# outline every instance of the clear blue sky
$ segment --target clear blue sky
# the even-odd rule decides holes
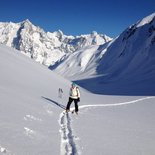
[[[87,34],[93,31],[97,31],[99,33],[105,34],[111,37],[115,37],[119,35],[122,31],[130,25],[136,22],[140,19],[154,12],[155,12],[155,0],[95,0],[23,0],[25,1],[19,0],[0,0],[0,22],[8,22],[10,21],[15,22],[19,22],[28,19],[35,25],[39,26],[46,31],[51,31],[51,32],[55,31],[59,29],[63,31],[67,35],[74,35]]]

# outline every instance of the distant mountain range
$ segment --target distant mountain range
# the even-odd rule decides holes
[[[84,47],[91,45],[100,45],[105,43],[111,40],[111,38],[105,35],[99,34],[98,35],[95,31],[90,34],[86,35],[76,36],[68,36],[64,35],[62,31],[48,32],[46,32],[42,29],[41,28],[34,25],[27,19],[28,20],[23,21],[19,23],[5,22],[7,23],[1,22],[0,25],[0,43],[14,48],[21,51],[28,56],[40,63],[48,66],[53,65],[67,55],[68,55]]]

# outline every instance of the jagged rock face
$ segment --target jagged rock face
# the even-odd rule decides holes
[[[64,35],[62,31],[48,32],[47,33],[42,29],[38,27],[33,25],[28,19],[24,21],[16,24],[11,22],[9,23],[0,23],[0,43],[5,44],[8,46],[15,48],[21,51],[28,56],[34,59],[42,64],[49,66],[54,64],[65,56],[76,51],[77,50],[83,47],[90,45],[98,45],[103,44],[106,42],[110,41],[112,39],[105,35],[101,35],[96,32],[91,32],[93,33],[88,35],[74,36],[68,36]]]

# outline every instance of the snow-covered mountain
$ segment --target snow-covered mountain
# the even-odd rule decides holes
[[[39,62],[46,65],[59,74],[69,79],[77,81],[80,85],[93,92],[103,94],[119,94],[142,95],[146,94],[150,95],[155,93],[155,87],[151,84],[155,82],[155,68],[154,64],[155,58],[155,13],[154,13],[130,26],[116,38],[112,40],[104,35],[100,35],[95,32],[89,35],[83,35],[75,37],[65,35],[60,31],[51,33],[49,32],[45,32],[40,28],[33,25],[27,20],[17,24],[13,23],[1,23],[0,30],[1,35],[0,36],[1,43],[8,45],[22,51]],[[128,92],[123,91],[125,87],[129,87]]]
[[[62,31],[48,32],[47,33],[42,29],[32,24],[29,20],[25,20],[25,21],[18,23],[11,23],[13,22],[7,23],[0,23],[0,43],[1,43],[14,48],[21,51],[25,54],[34,59],[42,64],[49,66],[49,65],[53,65],[58,61],[67,55],[72,53],[83,47],[85,47],[89,45],[100,45],[111,40],[111,38],[105,35],[99,34],[98,35],[95,31],[90,34],[86,35],[76,36],[68,36],[64,35]]]
[[[155,97],[122,96],[97,95],[84,91],[80,86],[81,97],[81,101],[79,104],[79,115],[70,114],[64,114],[63,109],[66,105],[69,96],[70,82],[55,74],[46,67],[35,62],[25,56],[18,51],[0,44],[0,126],[0,154],[3,155],[65,155],[92,155],[96,154],[125,155],[139,155],[143,154],[148,155],[154,155],[155,149],[155,134],[154,130],[155,126],[154,119],[155,121]],[[58,89],[63,88],[63,93],[62,98],[58,98]],[[128,88],[125,89],[127,92]]]
[[[100,46],[98,45],[92,45],[82,48],[76,52],[71,55],[68,56],[63,59],[55,64],[55,65],[49,67],[50,69],[54,71],[68,79],[73,80],[88,78],[93,77],[98,75],[97,70],[97,68],[102,57],[105,53],[110,42],[108,42]]]
[[[154,66],[155,58],[155,13],[150,15],[139,21],[135,24],[126,29],[118,38],[113,41],[107,49],[107,51],[100,62],[99,66],[97,67],[97,71],[98,73],[103,75],[102,79],[101,79],[97,82],[103,84],[102,90],[105,89],[103,90],[110,92],[109,88],[112,84],[113,85],[112,87],[115,92],[118,92],[118,87],[123,93],[123,88],[126,87],[130,87],[132,93],[135,91],[139,92],[139,94],[154,94],[155,90],[155,86],[151,84],[155,83],[155,64]],[[109,83],[108,87],[107,88],[105,83]],[[146,93],[141,93],[144,91]]]
[[[94,45],[88,46],[78,51],[69,57],[64,60],[58,65],[54,69],[55,71],[64,76],[68,78],[73,80],[77,80],[85,78],[87,79],[91,77],[91,79],[78,81],[82,85],[86,88],[93,92],[113,94],[114,93],[128,93],[130,92],[124,92],[123,88],[127,87],[131,87],[130,94],[136,92],[140,94],[144,94],[147,92],[149,94],[154,94],[155,90],[155,86],[151,84],[155,83],[155,64],[154,66],[155,58],[155,13],[147,17],[128,27],[120,36],[108,43],[101,45]],[[82,83],[84,82],[84,86]],[[144,91],[145,93],[141,93]]]

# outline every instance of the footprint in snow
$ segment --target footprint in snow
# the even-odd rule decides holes
[[[7,152],[6,148],[5,148],[1,146],[0,147],[0,153],[6,153]]]
[[[24,120],[29,121],[42,121],[42,119],[34,117],[33,115],[26,115],[24,118]]]
[[[51,116],[53,115],[53,107],[51,106],[45,106],[45,109],[47,113]]]
[[[37,134],[36,133],[35,131],[30,129],[26,127],[24,127],[24,134],[29,137],[31,138],[35,138],[33,137]]]

